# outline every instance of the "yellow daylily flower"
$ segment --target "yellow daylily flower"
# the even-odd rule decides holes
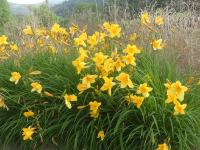
[[[21,78],[21,76],[19,72],[12,72],[11,74],[10,81],[16,83],[14,84],[18,84],[18,83]]]
[[[0,46],[0,53],[1,53],[5,52],[6,48],[6,46]]]
[[[121,70],[125,65],[121,59],[122,58],[117,58],[116,62],[115,63],[115,67],[118,72],[121,71]]]
[[[110,30],[110,26],[111,26],[109,22],[105,22],[104,21],[103,26],[106,30]]]
[[[141,52],[141,51],[136,45],[132,45],[128,44],[126,48],[126,49],[123,50],[123,52],[129,54],[133,55]]]
[[[23,140],[32,140],[32,136],[35,132],[35,128],[33,128],[30,126],[27,128],[23,128],[22,131]]]
[[[1,36],[0,37],[0,46],[3,45],[4,45],[8,44],[7,39],[8,38],[4,35],[3,35]]]
[[[28,35],[32,36],[34,34],[31,26],[27,26],[25,27],[27,28],[23,29],[23,33],[26,35]]]
[[[11,46],[10,44],[10,48],[12,51],[16,51],[15,52],[19,50],[18,46],[16,44],[12,44]]]
[[[136,38],[137,40],[137,35],[138,34],[134,33],[130,36],[130,40],[134,42],[135,42]]]
[[[79,49],[79,55],[80,53],[79,59],[80,61],[84,61],[88,56],[88,51],[81,47]]]
[[[121,27],[117,24],[111,24],[110,27],[109,31],[108,29],[110,35],[108,35],[112,38],[116,37],[120,37],[121,35]]]
[[[135,57],[133,55],[129,54],[123,57],[123,58],[126,64],[129,65],[129,64],[135,66],[136,66]]]
[[[99,114],[99,111],[95,112],[96,111],[90,111],[90,116],[93,118],[98,118]]]
[[[114,71],[115,69],[115,63],[113,59],[111,58],[109,58],[105,60],[103,66],[103,70],[105,70],[108,74]]]
[[[144,97],[131,94],[132,95],[126,96],[127,101],[130,103],[134,103],[138,109],[139,108],[140,108],[144,100]]]
[[[86,47],[86,45],[85,41],[84,41],[80,38],[74,38],[74,42],[76,46],[82,46]]]
[[[177,97],[174,93],[174,95],[168,95],[167,99],[166,99],[165,103],[171,103],[175,104],[179,101],[177,101]]]
[[[155,19],[155,24],[159,25],[159,26],[164,24],[164,18],[161,16],[157,16]]]
[[[161,39],[157,39],[159,40],[153,40],[152,45],[153,49],[156,50],[162,50],[164,47],[163,40]]]
[[[69,29],[69,33],[73,35],[78,31],[78,26],[74,24],[72,24],[72,25]]]
[[[90,109],[90,111],[97,111],[101,105],[101,102],[97,102],[96,100],[94,101],[93,101],[89,103]]]
[[[77,101],[77,96],[73,94],[71,95],[65,94],[64,97],[66,106],[70,109],[72,108],[71,103],[72,102]]]
[[[90,85],[83,83],[79,83],[77,86],[78,91],[79,89],[80,94],[91,87]]]
[[[96,118],[98,118],[99,114],[99,107],[101,106],[101,102],[94,101],[90,101],[92,102],[89,102],[90,109],[90,113],[91,117]]]
[[[95,79],[97,78],[97,75],[88,75],[90,74],[86,75],[82,80],[82,83],[85,84],[89,85],[89,86],[93,83],[95,83]]]
[[[141,24],[147,24],[151,23],[149,14],[147,13],[149,12],[145,12],[141,14]]]
[[[168,145],[165,143],[161,144],[159,144],[157,149],[155,150],[169,150]]]
[[[78,74],[80,74],[80,73],[83,69],[87,68],[86,63],[83,61],[79,59],[77,59],[72,62],[73,66],[75,66]]]
[[[185,109],[187,106],[187,104],[181,104],[178,102],[177,102],[174,107],[174,115],[180,115],[178,114],[182,115],[185,114]]]
[[[35,91],[39,93],[40,94],[43,88],[41,84],[37,82],[33,82],[35,83],[31,83],[32,88],[31,92],[34,92]]]
[[[105,134],[103,130],[99,131],[98,134],[97,138],[99,138],[102,142],[104,140],[105,136]]]
[[[177,95],[178,99],[181,101],[185,100],[184,99],[184,93],[189,89],[187,87],[183,86],[182,85],[180,81],[176,81],[173,85],[172,83],[172,88]]]
[[[60,29],[60,25],[58,23],[54,23],[51,28],[51,32],[54,33],[58,33]]]
[[[89,36],[87,41],[90,46],[93,47],[97,45],[98,44],[98,40],[95,34],[91,35],[93,36]]]
[[[38,36],[46,36],[47,34],[47,30],[44,28],[37,28],[36,27],[35,32]]]
[[[74,42],[76,46],[82,46],[86,47],[86,45],[84,41],[82,39],[78,38],[74,38]]]
[[[102,32],[96,32],[93,34],[95,34],[99,42],[101,42],[105,40],[106,34]]]
[[[42,47],[43,45],[44,47],[44,40],[42,38],[38,38],[37,41],[37,45]],[[50,46],[49,45],[49,47],[50,47]]]
[[[23,113],[23,114],[26,118],[33,117],[34,117],[35,114],[34,113],[32,110],[29,110]]]
[[[152,88],[147,86],[147,83],[142,83],[144,84],[140,84],[137,91],[137,94],[141,94],[145,97],[149,97],[149,91],[150,93],[153,89]]]
[[[84,32],[78,37],[80,38],[84,41],[88,40],[87,39],[87,34],[88,33]]]
[[[96,66],[99,66],[104,63],[104,62],[107,58],[108,56],[103,54],[102,52],[98,52],[98,54],[97,52],[93,58],[93,60],[96,64]]]
[[[106,29],[109,34],[110,37],[112,38],[116,37],[120,37],[121,35],[121,27],[117,24],[111,24],[108,22],[104,22],[103,26],[104,28],[105,29]]]
[[[78,38],[74,38],[74,42],[76,46],[82,46],[86,47],[86,43],[85,42],[87,39],[87,34],[85,32],[81,34]]]
[[[120,75],[116,77],[116,80],[120,81],[120,85],[122,85],[119,87],[124,88],[128,86],[129,88],[133,88],[134,87],[132,82],[129,76],[129,74],[127,74],[123,72],[119,74]]]
[[[180,81],[176,81],[175,83],[170,84],[166,84],[167,90],[167,96],[171,96],[176,95],[178,100],[183,101],[184,99],[184,94],[188,89],[188,88],[182,85]]]
[[[51,31],[53,38],[55,35],[56,34],[68,35],[68,33],[65,28],[62,28],[58,23],[54,23],[52,27],[51,26]]]
[[[113,81],[113,80],[112,76],[111,78],[105,77],[103,77],[104,81],[104,83],[100,90],[103,91],[108,91],[108,93],[111,97],[111,91],[113,87],[115,84]]]

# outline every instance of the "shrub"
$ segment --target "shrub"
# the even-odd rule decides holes
[[[9,6],[6,0],[0,0],[1,5],[0,6],[0,32],[4,31],[3,30],[4,25],[9,19],[10,15],[10,11]]]
[[[141,14],[141,27],[137,34],[125,35],[121,32],[121,27],[117,24],[105,22],[98,31],[88,37],[84,29],[80,28],[76,25],[72,25],[69,29],[65,29],[58,24],[54,24],[51,29],[45,28],[35,28],[28,26],[23,30],[22,43],[17,43],[20,48],[19,50],[10,47],[4,39],[0,45],[6,47],[2,56],[8,53],[8,59],[2,62],[0,65],[1,72],[0,77],[0,91],[1,95],[0,104],[2,108],[0,111],[0,131],[1,145],[16,143],[23,149],[35,148],[45,144],[52,143],[62,149],[137,149],[155,149],[162,146],[181,150],[198,148],[200,142],[198,137],[200,131],[199,126],[200,120],[199,111],[199,88],[196,79],[190,78],[189,82],[185,73],[177,71],[176,64],[176,57],[166,55],[164,50],[166,46],[161,38],[160,30],[162,30],[163,24],[161,15],[157,18],[156,24],[150,20],[148,13]]]

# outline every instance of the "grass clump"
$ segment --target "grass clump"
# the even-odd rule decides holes
[[[145,39],[146,44],[141,45],[141,40],[135,33],[127,36],[122,33],[121,28],[118,24],[105,22],[99,31],[96,32],[92,35],[88,36],[85,29],[81,29],[74,25],[68,29],[62,28],[58,24],[54,24],[50,30],[44,28],[34,29],[29,26],[23,31],[24,35],[21,42],[17,43],[15,51],[6,41],[2,42],[1,47],[5,47],[6,51],[3,51],[1,56],[8,59],[1,62],[0,67],[1,72],[0,77],[0,105],[2,108],[0,111],[0,132],[1,144],[3,148],[7,145],[17,144],[22,149],[33,148],[37,148],[43,145],[51,143],[60,149],[137,149],[156,149],[160,150],[164,147],[167,149],[181,149],[179,150],[198,148],[200,141],[198,137],[199,135],[200,112],[198,97],[199,85],[192,80],[188,82],[186,75],[182,72],[180,73],[176,67],[176,58],[172,57],[166,56],[164,51],[165,43],[156,30],[161,27],[164,23],[160,15],[155,25],[149,18],[148,13],[141,14],[141,22],[143,30],[148,34],[149,39]]]

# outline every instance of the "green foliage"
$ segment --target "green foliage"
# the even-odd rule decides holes
[[[84,3],[80,3],[76,5],[75,8],[75,12],[80,13],[81,13],[87,10],[92,9],[90,10],[95,11],[96,7],[94,3],[88,3],[82,4]]]
[[[41,5],[41,6],[37,8],[33,8],[33,15],[38,18],[39,21],[40,19],[41,26],[48,26],[56,22],[60,22],[60,17],[54,14],[52,10],[51,12],[51,9],[45,4]]]
[[[163,57],[162,54],[145,52],[139,56],[137,64],[137,71],[132,74],[132,78],[135,84],[146,82],[154,89],[149,98],[144,103],[139,110],[132,104],[128,105],[124,98],[127,92],[118,88],[114,89],[112,96],[106,96],[105,94],[92,91],[89,91],[84,94],[79,95],[76,86],[80,81],[80,76],[76,74],[76,71],[70,62],[75,59],[75,54],[60,54],[54,55],[43,52],[39,52],[34,54],[24,56],[19,59],[6,61],[0,64],[0,94],[5,97],[6,103],[10,110],[0,109],[0,129],[1,149],[7,144],[15,143],[20,146],[20,149],[29,149],[36,146],[36,148],[42,145],[52,143],[58,145],[59,149],[113,149],[152,150],[156,149],[157,145],[165,141],[171,143],[172,149],[181,150],[187,150],[199,147],[200,143],[199,135],[200,135],[200,109],[199,93],[200,87],[195,85],[187,85],[190,89],[185,98],[185,102],[189,105],[186,111],[186,115],[180,116],[173,116],[173,107],[165,103],[166,95],[166,91],[163,84],[168,79],[172,81],[180,80],[185,84],[185,77],[177,72],[175,59],[167,57]],[[76,109],[77,106],[86,105],[93,100],[98,100],[102,102],[102,105],[99,118],[95,120],[89,116],[89,107],[81,110]],[[54,94],[53,98],[35,93],[30,93],[31,89],[30,85],[32,81],[38,81],[43,85],[44,89]],[[33,141],[22,141],[21,129],[30,125],[37,126],[37,132],[33,137]],[[65,107],[63,96],[66,93],[72,93],[78,95],[78,100],[70,110]],[[22,74],[22,78],[17,86],[10,82],[9,83],[10,73],[14,71],[18,71]],[[36,114],[35,118],[26,119],[22,113],[28,109],[33,110]],[[105,140],[101,141],[97,138],[98,130],[104,130],[106,134]],[[43,71],[41,75],[35,76],[29,75],[30,69]]]
[[[58,14],[59,16],[68,17],[69,17],[77,13],[82,13],[87,12],[87,10],[94,12],[97,12],[97,8],[98,10],[102,9],[102,0],[69,0],[62,3],[63,4],[56,5],[53,9],[57,15]]]
[[[10,9],[8,4],[6,0],[0,0],[0,32],[4,31],[3,30],[4,24],[9,20],[10,14]]]

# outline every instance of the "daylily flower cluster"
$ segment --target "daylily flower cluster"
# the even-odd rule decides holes
[[[8,37],[4,36],[6,35],[1,35],[0,38],[0,61],[1,59],[3,60],[9,58],[10,56],[9,52],[10,50],[11,52],[15,53],[19,51],[19,47],[17,46],[18,45],[12,42],[8,42]],[[8,52],[7,50],[8,50],[9,50]]]
[[[98,118],[99,114],[99,107],[101,106],[101,102],[93,101],[89,103],[90,109],[90,113],[91,117],[96,118]]]
[[[149,12],[145,12],[141,14],[141,24],[149,29],[149,30],[154,31],[155,31],[152,27],[152,25],[150,24],[154,23],[158,26],[160,26],[164,25],[164,18],[161,16],[156,16],[155,20],[153,22],[149,14],[147,13]],[[153,39],[151,44],[152,44],[153,49],[156,50],[162,50],[165,46],[165,44],[164,44],[162,39]]]
[[[180,103],[184,100],[184,96],[185,92],[189,89],[188,88],[182,85],[180,81],[176,81],[175,83],[171,83],[168,81],[169,82],[165,84],[165,86],[167,89],[167,100],[164,102],[169,103],[175,104],[174,105],[174,115],[185,114],[185,109],[187,106],[187,104],[182,104]]]
[[[137,69],[137,57],[143,50],[137,41],[138,39],[136,33],[132,33],[129,38],[132,42],[128,43],[127,42],[118,44],[120,39],[123,36],[120,25],[115,23],[106,22],[101,26],[100,31],[97,31],[90,35],[87,34],[86,29],[81,30],[78,26],[73,24],[69,29],[64,28],[56,23],[49,30],[46,28],[38,28],[34,29],[30,26],[28,26],[23,30],[23,34],[29,38],[31,38],[23,45],[28,45],[28,47],[35,48],[38,46],[49,49],[53,54],[57,53],[59,48],[54,46],[60,44],[64,51],[70,51],[66,48],[71,48],[76,57],[71,63],[80,78],[79,82],[76,86],[76,90],[73,94],[67,91],[62,95],[60,96],[62,100],[64,99],[65,104],[68,111],[78,104],[83,103],[76,108],[80,109],[87,109],[89,112],[88,116],[92,119],[97,119],[101,114],[101,109],[105,105],[101,99],[92,99],[88,100],[87,104],[84,103],[79,100],[79,96],[84,96],[85,93],[90,92],[106,95],[108,100],[118,91],[123,91],[125,94],[123,98],[126,105],[131,103],[137,109],[141,109],[145,103],[144,103],[150,96],[151,98],[150,92],[154,93],[151,83],[143,82],[138,84],[134,83],[134,70]],[[167,82],[165,85],[167,89],[167,98],[166,103],[170,103],[174,104],[174,115],[185,114],[185,109],[188,104],[180,104],[184,99],[184,93],[188,90],[187,87],[183,86],[179,80],[174,83]],[[36,94],[44,95],[50,97],[54,97],[54,95],[45,90],[40,81],[30,82],[31,91]],[[32,137],[36,129],[30,126],[27,128],[22,128],[22,135],[24,140],[32,140]],[[147,43],[152,47],[153,50],[159,50],[163,49],[165,45],[162,39],[152,39],[152,42]],[[152,22],[149,14],[146,12],[141,15],[141,24],[151,30],[152,30],[151,26]],[[11,73],[10,82],[12,82],[16,85],[21,83],[19,82],[26,76],[21,75],[20,72],[15,71]],[[8,43],[6,35],[0,36],[0,53]],[[34,118],[36,114],[32,110],[28,109],[23,114],[27,119]],[[160,16],[156,16],[154,23],[158,26],[164,25],[164,19]],[[99,130],[97,136],[100,140],[104,140],[105,134],[103,130]],[[168,146],[166,143],[159,145],[157,150],[168,150]],[[11,44],[10,47],[13,51],[18,51],[19,47],[15,44]],[[0,96],[0,107],[6,107],[4,99]],[[32,75],[41,75],[41,71],[34,71],[29,74]],[[32,37],[36,36],[35,46]]]
[[[143,83],[145,84],[140,84],[137,91],[137,94],[141,94],[143,96],[139,96],[131,94],[132,95],[126,96],[126,98],[130,105],[130,103],[132,103],[136,105],[137,107],[137,109],[138,107],[139,109],[142,104],[145,98],[149,97],[149,91],[150,93],[153,89],[152,88],[147,86],[147,83]]]

